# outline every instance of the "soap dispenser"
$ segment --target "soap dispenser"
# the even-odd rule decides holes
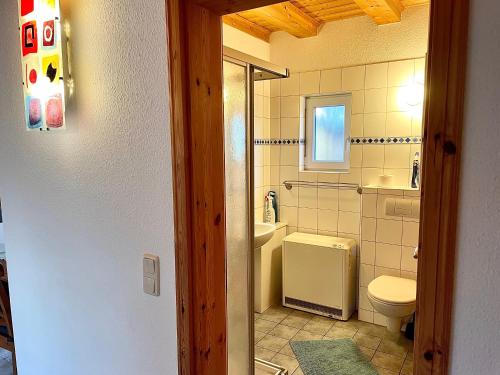
[[[420,182],[420,153],[416,151],[412,166],[412,170],[411,187],[414,188],[419,188]]]

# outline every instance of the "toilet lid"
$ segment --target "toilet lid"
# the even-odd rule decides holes
[[[376,299],[390,303],[395,303],[402,304],[416,302],[416,281],[414,280],[384,275],[377,278],[368,285],[368,292]]]

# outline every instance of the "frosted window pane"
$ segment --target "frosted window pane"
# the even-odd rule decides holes
[[[316,161],[335,162],[344,162],[344,139],[345,109],[345,105],[337,105],[339,106],[316,107],[315,110],[314,128],[315,136],[315,143],[314,158]]]

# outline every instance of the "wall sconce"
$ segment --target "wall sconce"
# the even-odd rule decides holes
[[[66,128],[65,115],[65,92],[64,75],[65,61],[63,52],[64,38],[61,28],[61,14],[59,0],[19,0],[19,11],[20,35],[22,54],[23,87],[24,95],[26,128],[30,130],[46,131]]]

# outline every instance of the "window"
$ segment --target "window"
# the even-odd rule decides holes
[[[351,94],[337,94],[337,95],[306,97],[305,100],[306,111],[305,128],[305,141],[304,170],[310,170],[340,172],[349,170],[350,134],[351,102]]]

